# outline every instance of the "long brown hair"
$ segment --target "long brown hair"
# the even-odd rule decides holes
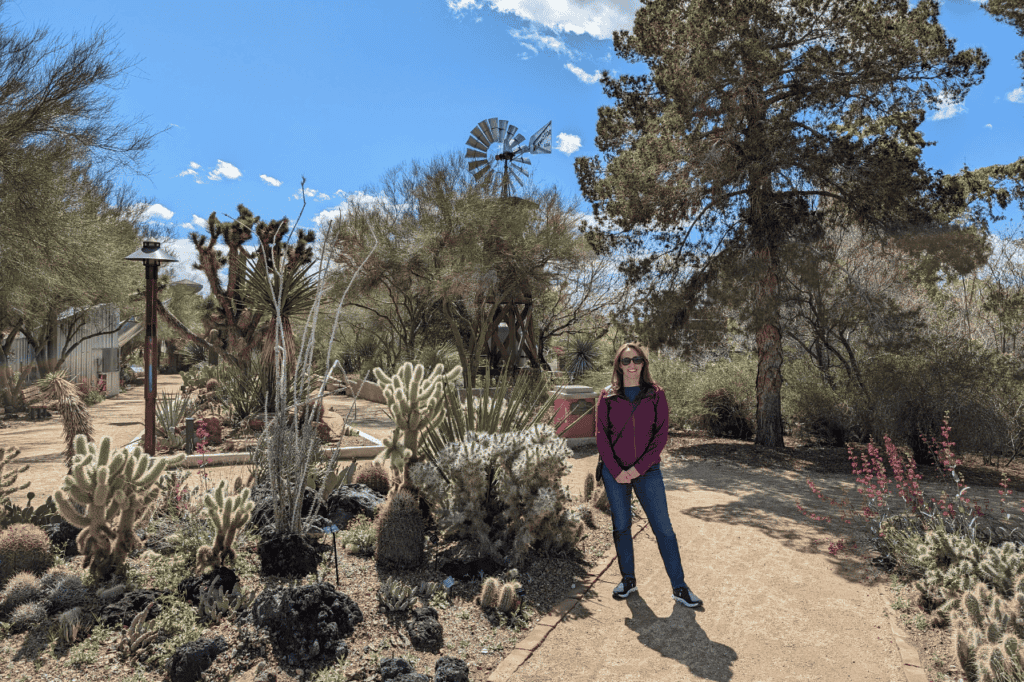
[[[611,382],[612,391],[619,394],[623,394],[624,377],[620,361],[622,354],[627,350],[632,349],[644,359],[640,377],[640,386],[644,388],[652,387],[656,389],[660,388],[653,380],[650,373],[650,362],[648,354],[644,348],[638,343],[624,343],[616,353],[613,363],[612,384]]]

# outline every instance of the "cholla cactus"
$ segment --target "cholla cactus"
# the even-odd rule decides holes
[[[0,448],[0,502],[9,500],[11,494],[26,489],[30,484],[29,482],[19,485],[15,484],[19,474],[23,473],[29,469],[29,465],[26,464],[17,469],[12,461],[20,455],[20,450],[16,448]]]
[[[160,490],[155,484],[167,465],[180,463],[185,455],[152,458],[139,447],[112,452],[110,437],[104,437],[98,447],[80,434],[75,440],[76,455],[72,464],[72,470],[54,496],[60,514],[71,524],[82,529],[77,538],[78,551],[85,557],[83,564],[97,578],[104,579],[116,568],[123,564],[129,553],[141,545],[134,529],[136,523],[159,496]]]
[[[126,660],[135,663],[148,645],[156,639],[159,633],[152,625],[147,623],[151,609],[156,602],[154,601],[147,604],[146,608],[134,617],[128,629],[122,636],[117,647]]]
[[[406,467],[420,460],[420,436],[437,423],[443,416],[443,384],[454,382],[461,373],[461,368],[455,367],[446,373],[442,364],[437,364],[428,376],[422,364],[413,365],[406,361],[394,376],[389,376],[378,367],[374,371],[395,419],[396,427],[392,436],[383,440],[386,448],[374,461],[389,462],[395,474],[392,478],[392,491],[404,487]]]
[[[442,479],[432,465],[420,463],[409,468],[410,481],[430,505],[439,530],[447,539],[460,538],[474,544],[479,554],[503,563],[508,559],[519,566],[531,551],[558,551],[571,549],[578,543],[583,525],[579,513],[571,508],[570,490],[562,484],[563,476],[571,470],[571,451],[550,425],[542,424],[521,432],[491,434],[468,432],[464,440],[450,445],[438,454],[438,463],[450,475],[450,484]]]
[[[208,568],[217,568],[229,562],[234,563],[235,553],[232,546],[237,534],[249,520],[255,503],[249,499],[251,489],[245,488],[238,495],[227,496],[228,482],[222,479],[216,489],[204,498],[205,510],[214,528],[215,538],[213,546],[205,545],[198,548],[196,571],[202,571]]]

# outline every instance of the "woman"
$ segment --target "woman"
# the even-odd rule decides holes
[[[668,440],[668,406],[664,390],[652,381],[647,354],[638,343],[626,343],[616,353],[611,385],[601,391],[597,407],[597,444],[603,468],[602,475],[613,518],[613,535],[622,581],[613,591],[613,598],[625,599],[636,590],[631,522],[631,494],[634,489],[657,540],[661,556],[672,585],[674,599],[693,609],[704,604],[685,583],[677,541],[668,514],[665,490],[660,467],[660,455]]]

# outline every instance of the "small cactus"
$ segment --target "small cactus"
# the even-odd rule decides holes
[[[128,629],[118,643],[117,647],[127,661],[136,662],[144,649],[157,638],[159,632],[150,624],[146,623],[152,608],[156,602],[147,603],[146,608],[134,617]]]
[[[487,578],[483,584],[480,600],[480,605],[484,607],[489,607],[493,608],[496,605],[501,587],[501,583],[497,578],[492,576]]]
[[[406,569],[414,568],[421,563],[424,549],[426,528],[417,500],[406,490],[398,490],[391,493],[378,515],[376,521],[376,541],[375,556],[378,566]]]
[[[595,479],[594,474],[588,473],[584,483],[583,500],[590,500],[593,495],[593,492],[595,488]]]
[[[201,571],[210,568],[218,568],[235,560],[235,552],[232,546],[238,533],[249,520],[254,504],[249,498],[250,489],[244,488],[240,494],[231,496],[227,495],[228,484],[226,480],[222,480],[216,489],[207,495],[204,501],[206,513],[213,527],[215,539],[213,544],[199,547],[197,551],[196,570]]]
[[[390,485],[390,479],[387,472],[384,467],[379,464],[375,463],[367,467],[364,467],[356,476],[354,482],[358,484],[362,484],[367,486],[382,496],[387,496]]]
[[[516,580],[502,585],[498,601],[495,607],[499,612],[506,613],[512,611],[516,607],[518,600],[517,590],[522,586]]]
[[[18,572],[27,571],[39,576],[54,563],[54,559],[51,550],[51,541],[42,529],[32,524],[18,523],[10,526],[0,533],[0,587]]]
[[[43,622],[47,616],[46,608],[39,602],[30,602],[22,604],[15,608],[9,620],[13,630],[16,632],[26,630],[39,623]]]
[[[20,605],[39,600],[43,596],[44,588],[39,578],[30,572],[21,572],[12,577],[5,586],[0,596],[0,614],[11,613]]]
[[[225,593],[223,587],[215,584],[218,580],[214,578],[214,582],[200,592],[197,608],[200,618],[216,624],[226,617],[231,617],[248,608],[255,599],[255,594],[245,592],[240,583],[236,583],[230,592]]]

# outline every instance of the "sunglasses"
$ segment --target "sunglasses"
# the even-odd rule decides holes
[[[644,362],[644,358],[639,357],[628,358],[624,357],[620,359],[620,363],[624,366],[628,366],[631,362],[638,365],[642,365]]]

